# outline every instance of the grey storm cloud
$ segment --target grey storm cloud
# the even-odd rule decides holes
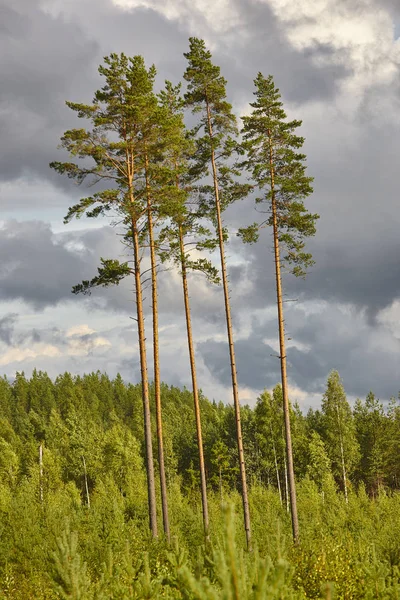
[[[385,327],[375,328],[366,322],[363,314],[353,308],[342,309],[332,304],[326,304],[321,312],[307,314],[300,305],[287,313],[287,328],[294,341],[287,348],[289,383],[311,394],[323,393],[327,376],[332,369],[338,370],[344,382],[346,392],[351,396],[365,397],[371,389],[384,400],[397,395],[400,387],[400,368],[398,358],[400,351],[400,339],[393,340]],[[254,320],[252,329],[248,337],[237,340],[235,344],[239,384],[257,389],[272,388],[280,379],[280,366],[276,350],[265,339],[277,338],[277,323],[275,318],[264,323]],[[226,386],[230,386],[230,373],[227,344],[210,339],[198,345],[199,352],[211,373],[218,381]]]
[[[53,173],[47,165],[53,160],[61,160],[57,146],[64,129],[81,126],[75,115],[65,105],[66,100],[90,102],[96,89],[101,86],[101,80],[97,73],[97,68],[105,54],[122,51],[128,54],[144,54],[148,64],[157,61],[161,65],[162,77],[174,78],[184,68],[182,53],[187,42],[186,37],[164,18],[151,11],[139,10],[134,15],[126,14],[114,7],[110,1],[80,3],[79,12],[81,18],[67,17],[62,13],[55,16],[41,9],[41,3],[28,0],[5,0],[0,8],[0,75],[2,83],[0,90],[0,135],[3,142],[0,152],[0,179],[5,181],[32,174],[47,179],[76,193],[71,183]],[[94,29],[91,33],[85,30],[85,24],[88,20]],[[95,5],[98,17],[93,21],[92,9]],[[165,52],[166,43],[170,50]],[[176,62],[180,63],[180,67],[176,68]],[[110,30],[110,21],[114,24]],[[150,29],[152,36],[147,35]]]
[[[39,174],[45,177],[52,176],[47,164],[52,160],[60,136],[67,121],[68,109],[64,106],[73,84],[82,90],[90,90],[94,80],[98,47],[96,43],[86,38],[77,24],[54,18],[39,9],[40,2],[20,1],[2,3],[0,10],[1,31],[0,40],[0,74],[2,83],[0,91],[0,134],[3,141],[0,152],[0,177],[4,180],[10,180],[27,173]]]
[[[36,344],[42,340],[42,332],[39,333],[36,329],[32,329],[31,331],[17,332],[16,327],[19,317],[18,313],[9,313],[0,319],[0,341],[7,346],[15,346],[29,340]]]
[[[15,323],[18,317],[17,313],[11,313],[6,315],[0,319],[0,341],[9,346],[12,344],[12,340],[14,331]]]
[[[135,314],[133,277],[128,277],[117,286],[94,289],[89,297],[75,296],[71,293],[72,287],[84,280],[89,280],[97,274],[97,268],[100,264],[100,258],[116,258],[123,262],[133,260],[130,251],[121,244],[117,229],[108,226],[85,230],[54,234],[48,224],[40,221],[6,221],[0,229],[0,257],[8,257],[0,266],[0,300],[6,301],[21,300],[39,311],[66,301],[77,302],[85,302],[89,310],[111,310],[117,313]],[[211,323],[223,323],[223,310],[221,288],[206,283],[205,279],[200,276],[192,275],[189,282],[194,316]],[[183,315],[183,301],[181,281],[168,270],[161,269],[159,279],[160,310],[168,318],[176,318],[177,314]],[[12,335],[16,314],[8,314],[0,320],[0,336],[4,339],[9,339]],[[151,311],[149,282],[144,274],[143,281],[146,314]]]
[[[78,125],[75,115],[65,106],[65,100],[90,102],[94,91],[102,84],[96,70],[104,55],[113,51],[144,55],[148,63],[156,62],[159,72],[159,85],[165,77],[176,81],[180,79],[185,68],[183,53],[187,49],[189,32],[153,10],[138,9],[127,12],[119,10],[108,0],[79,4],[79,15],[52,14],[44,10],[40,2],[5,0],[1,8],[0,65],[1,86],[0,95],[0,134],[3,141],[0,153],[0,179],[11,180],[23,175],[32,174],[51,180],[58,185],[74,191],[68,179],[58,177],[49,170],[48,163],[59,158],[56,148],[63,130]],[[288,44],[267,4],[242,2],[238,4],[242,17],[242,29],[251,34],[252,44],[235,48],[236,60],[232,61],[232,47],[224,47],[223,38],[214,58],[220,63],[229,82],[229,88],[237,102],[248,95],[258,69],[279,74],[278,78],[287,98],[299,102],[332,95],[338,82],[346,75],[345,60],[339,65],[316,66],[309,56],[334,52],[328,45],[318,45],[305,52],[297,52]],[[96,19],[91,18],[95,4]]]
[[[22,300],[38,310],[67,301],[80,301],[71,292],[72,287],[84,280],[89,280],[97,274],[97,268],[100,264],[100,258],[116,258],[123,262],[133,260],[130,252],[120,242],[117,229],[108,226],[85,230],[54,234],[48,224],[40,221],[6,221],[0,229],[0,257],[8,257],[0,266],[0,300]],[[189,280],[194,315],[210,323],[223,323],[222,288],[207,283],[204,277],[194,274]],[[104,309],[134,314],[134,279],[128,277],[117,286],[106,288],[97,288],[84,300],[89,309]],[[183,313],[182,285],[174,270],[174,277],[171,272],[162,268],[160,272],[159,281],[160,308],[162,313],[173,318]],[[11,314],[4,317],[0,322],[1,335],[7,338],[11,336],[16,315]],[[146,312],[150,312],[150,302],[151,294],[148,280],[143,275],[143,284]]]
[[[38,221],[8,221],[1,227],[0,246],[0,300],[23,300],[38,310],[56,304],[61,301],[72,298],[71,287],[85,278],[91,278],[97,273],[96,268],[99,263],[99,252],[106,248],[110,250],[116,237],[114,232],[111,228],[94,229],[75,235],[55,235],[48,224]]]
[[[245,42],[240,43],[240,37],[233,47],[229,48],[219,60],[230,85],[230,90],[248,101],[253,90],[253,81],[260,70],[264,75],[273,74],[279,87],[283,89],[285,98],[291,102],[302,104],[307,101],[331,98],[335,95],[340,81],[350,73],[346,63],[346,56],[339,53],[328,43],[323,44],[315,42],[312,47],[302,50],[295,50],[288,41],[286,35],[269,5],[265,2],[249,2],[245,0],[235,0],[240,12],[240,29],[246,33]],[[317,61],[321,57],[335,57],[335,60]],[[232,51],[236,53],[232,62]]]
[[[367,239],[360,243],[350,239],[335,243],[331,240],[324,241],[319,234],[317,239],[308,243],[307,247],[312,253],[317,263],[310,269],[305,280],[285,273],[283,279],[285,300],[323,300],[331,302],[349,303],[366,310],[369,318],[374,319],[379,311],[391,305],[400,295],[400,242],[398,238],[393,239],[382,237],[380,242],[373,244]],[[276,299],[273,255],[267,239],[262,244],[238,250],[247,258],[245,263],[230,270],[231,285],[233,290],[243,279],[249,283],[246,287],[242,286],[240,298],[232,300],[239,306],[245,304],[254,308],[262,308],[274,304]]]
[[[245,340],[240,339],[235,342],[235,351],[237,364],[239,385],[246,386],[255,389],[271,388],[279,382],[280,370],[279,364],[276,354],[271,346],[256,338],[251,340],[250,338]],[[205,364],[215,379],[224,385],[228,386],[231,385],[231,376],[229,358],[229,352],[227,343],[215,341],[211,339],[201,343],[197,346]]]
[[[18,299],[39,311],[74,300],[88,314],[120,314],[124,318],[134,314],[133,282],[128,280],[113,288],[95,291],[87,300],[72,297],[71,286],[95,275],[100,257],[128,259],[112,227],[54,233],[48,223],[50,206],[66,207],[88,192],[49,170],[48,162],[64,158],[57,145],[64,130],[82,124],[65,105],[65,100],[89,102],[101,82],[96,70],[104,55],[114,52],[141,54],[158,68],[158,87],[166,77],[176,83],[183,74],[189,35],[202,35],[212,42],[214,58],[228,81],[229,98],[239,111],[252,99],[253,80],[258,71],[273,74],[292,118],[305,119],[300,134],[305,136],[309,175],[315,176],[314,193],[306,204],[321,215],[316,237],[307,245],[317,262],[304,282],[288,275],[284,277],[285,299],[299,298],[299,304],[287,303],[287,327],[294,344],[288,349],[291,383],[311,393],[321,393],[329,370],[338,368],[349,394],[364,396],[371,388],[384,398],[396,393],[399,386],[398,339],[379,323],[379,312],[400,297],[398,181],[400,77],[373,78],[366,84],[344,92],[357,67],[351,55],[352,44],[337,45],[328,35],[324,41],[310,34],[306,44],[295,46],[289,39],[296,24],[280,20],[270,1],[232,0],[241,25],[217,31],[205,14],[199,17],[194,32],[190,10],[176,18],[163,16],[161,11],[143,7],[125,12],[108,0],[69,1],[3,0],[0,7],[0,127],[0,182],[10,183],[0,200],[0,208],[18,217],[24,211],[38,217],[36,222],[7,221],[0,226],[0,299],[7,309],[0,321],[0,341],[9,345],[40,342],[64,347],[62,327],[49,328],[43,316],[43,324],[24,332],[22,322],[15,322]],[[254,322],[249,332],[244,332],[247,316],[275,304],[275,294],[270,232],[264,231],[260,244],[244,247],[234,235],[227,247],[234,325],[238,332],[237,353],[240,383],[253,389],[269,388],[279,382],[279,362],[269,341],[276,338],[276,321]],[[197,349],[209,372],[224,386],[231,385],[227,345],[212,336],[225,333],[222,289],[208,286],[200,277],[190,277],[193,316],[201,341]],[[185,344],[182,293],[179,278],[167,272],[160,272],[161,323],[166,326],[176,323],[180,328],[179,344]],[[400,4],[395,0],[338,0],[336,4],[362,17],[364,9],[374,5],[392,16],[395,35],[400,35]],[[250,199],[227,210],[224,221],[234,234],[237,228],[257,219]],[[130,359],[117,355],[101,364],[112,372],[120,367],[129,379],[139,377],[134,350]],[[171,343],[165,350],[164,377],[178,377],[170,364],[181,356]],[[322,312],[305,314],[301,306],[323,302]],[[377,35],[365,58],[369,59],[382,39]],[[379,74],[385,70],[371,58],[370,70]],[[123,328],[128,346],[135,331]],[[53,365],[53,374],[64,367],[60,357]],[[146,287],[146,312],[149,318],[150,290]],[[312,26],[312,18],[300,15],[303,24]],[[70,364],[79,371],[79,359],[71,357]],[[399,65],[390,57],[390,67],[397,72]],[[90,337],[81,343],[90,347]],[[358,105],[351,108],[356,96]]]

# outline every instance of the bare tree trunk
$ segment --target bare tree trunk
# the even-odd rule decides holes
[[[274,456],[274,460],[276,472],[278,490],[281,506],[282,504],[282,494],[280,481],[278,464],[277,460],[277,456],[274,439],[273,436],[272,426],[270,425],[272,443]]]
[[[39,483],[40,501],[43,505],[43,449],[42,442],[39,447]]]
[[[286,457],[285,455],[284,460],[284,465],[285,481],[286,501],[286,509],[289,514],[290,511],[290,507],[289,492],[288,477],[288,473]]]
[[[348,498],[347,481],[346,466],[345,468],[344,450],[343,445],[342,436],[340,436],[341,455],[342,465],[342,469],[344,488],[345,499],[346,505],[348,502]]]
[[[274,244],[275,267],[279,333],[280,356],[281,372],[284,417],[286,444],[286,449],[288,472],[293,539],[296,545],[299,541],[299,530],[296,493],[293,460],[289,404],[287,378],[286,352],[284,323],[282,289],[280,254],[278,224],[275,192],[274,171],[272,145],[270,139],[269,144],[270,174],[271,182],[271,196]],[[268,130],[268,135],[270,138],[270,133]]]
[[[86,464],[85,457],[82,455],[83,466],[84,470],[85,492],[86,492],[87,504],[87,505],[90,510],[90,498],[88,485],[87,474]]]
[[[347,478],[345,463],[344,450],[342,430],[341,423],[339,407],[337,403],[336,408],[338,422],[339,436],[341,453],[342,471],[344,489],[345,499],[346,505],[348,502]]]
[[[168,510],[168,502],[165,469],[163,438],[161,395],[160,378],[159,351],[159,335],[158,312],[157,270],[154,236],[153,225],[153,219],[150,194],[148,178],[148,159],[146,155],[146,180],[147,202],[147,208],[151,265],[152,295],[153,340],[154,374],[155,401],[157,430],[158,452],[161,496],[164,532],[168,543],[170,542],[170,530]]]
[[[143,404],[144,418],[144,430],[146,453],[146,466],[148,489],[148,496],[150,527],[153,537],[157,537],[158,533],[157,528],[156,500],[155,491],[154,468],[152,445],[151,422],[147,366],[145,340],[144,316],[143,311],[142,289],[140,267],[139,235],[137,224],[132,218],[132,229],[134,252],[135,294],[136,292],[137,315],[139,346]]]
[[[252,551],[250,514],[247,485],[241,423],[240,408],[238,389],[236,364],[233,335],[230,305],[229,290],[224,245],[224,241],[219,194],[219,189],[214,149],[212,147],[211,154],[211,159],[217,220],[217,228],[219,243],[223,287],[224,293],[225,309],[231,369],[231,373],[233,394],[235,415],[238,452],[242,491],[242,496],[245,531],[248,551]],[[213,137],[210,108],[207,101],[207,113],[208,131],[211,141]]]
[[[153,537],[158,537],[155,487],[154,466],[152,444],[151,421],[147,364],[145,331],[143,307],[143,298],[141,276],[141,263],[138,224],[138,219],[135,213],[134,176],[135,169],[134,162],[134,151],[132,147],[127,145],[125,150],[126,154],[126,168],[128,181],[129,197],[131,208],[131,222],[134,259],[135,295],[136,299],[139,351],[141,375],[144,424],[144,432],[146,455],[146,469],[148,492],[149,522],[151,532]],[[126,132],[124,129],[124,138],[126,143]]]
[[[192,383],[196,428],[199,457],[199,462],[201,490],[204,532],[207,540],[209,533],[209,519],[205,468],[203,446],[200,408],[197,382],[197,378],[194,349],[192,330],[190,305],[188,288],[186,264],[182,226],[179,226],[179,237],[181,261],[182,282],[185,310],[187,333],[188,344]]]

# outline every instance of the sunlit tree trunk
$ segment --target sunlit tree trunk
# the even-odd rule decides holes
[[[139,348],[142,388],[142,393],[144,417],[144,431],[146,454],[146,466],[148,490],[148,496],[150,527],[153,537],[157,537],[158,533],[157,526],[156,501],[155,489],[154,468],[152,445],[151,421],[147,365],[145,339],[144,315],[143,311],[142,288],[140,268],[139,234],[137,224],[132,218],[132,230],[134,254],[135,292],[136,296]]]
[[[82,454],[82,459],[84,471],[85,492],[86,493],[87,505],[90,510],[90,498],[88,485],[87,474],[86,463],[85,458]]]
[[[273,448],[274,460],[276,472],[277,484],[280,501],[280,502],[282,506],[282,496],[281,485],[280,481],[278,464],[277,457],[276,449],[273,435],[272,426],[270,425],[272,444]]]
[[[170,541],[170,530],[168,510],[167,486],[166,482],[164,452],[161,397],[160,373],[159,354],[159,334],[158,311],[157,269],[154,234],[153,220],[148,173],[148,159],[146,155],[146,176],[147,210],[149,239],[151,263],[152,299],[153,339],[154,377],[155,400],[158,452],[160,482],[162,509],[164,531],[168,544]]]
[[[274,170],[273,153],[270,133],[268,130],[269,142],[269,155],[271,187],[271,197],[273,229],[277,303],[278,311],[279,341],[283,405],[286,445],[286,452],[289,486],[290,503],[291,513],[293,538],[294,542],[298,544],[299,538],[299,530],[296,493],[293,459],[291,433],[290,414],[287,379],[286,350],[283,305],[280,251],[277,210],[275,191]]]
[[[249,552],[252,548],[250,516],[247,485],[243,444],[241,422],[236,363],[231,315],[229,291],[226,263],[220,201],[216,162],[214,149],[212,147],[211,154],[211,161],[215,200],[217,223],[217,229],[220,253],[222,278],[225,305],[225,309],[231,370],[232,385],[235,415],[237,444],[238,450],[240,473],[241,480],[244,521],[247,545]],[[207,114],[208,132],[212,143],[213,135],[210,108],[207,101]]]
[[[339,430],[340,446],[341,455],[342,471],[344,490],[345,498],[346,505],[348,502],[347,478],[347,476],[345,462],[344,449],[342,432],[340,420],[339,406],[337,405],[338,426]]]
[[[208,538],[209,528],[209,519],[205,469],[200,408],[197,381],[197,377],[192,330],[190,305],[188,288],[187,273],[182,226],[179,226],[179,236],[181,263],[181,270],[184,300],[186,323],[188,345],[192,382],[196,428],[197,439],[199,455],[199,463],[201,491],[203,518],[203,522],[206,539]]]
[[[43,505],[43,447],[42,442],[39,447],[39,475],[40,501]]]

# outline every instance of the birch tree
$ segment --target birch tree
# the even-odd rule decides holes
[[[328,455],[332,463],[333,472],[337,479],[341,478],[346,502],[348,502],[348,495],[349,479],[360,458],[359,447],[356,436],[355,424],[351,408],[347,400],[343,386],[338,371],[332,371],[327,380],[327,387],[322,400],[322,408],[324,431],[325,444]]]

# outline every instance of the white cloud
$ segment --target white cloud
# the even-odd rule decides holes
[[[0,365],[2,366],[14,363],[36,359],[40,357],[54,358],[61,356],[60,349],[52,345],[46,344],[37,344],[30,348],[23,348],[15,347],[11,348],[1,355],[0,360]]]
[[[388,307],[381,311],[378,315],[377,320],[398,340],[400,340],[400,300],[396,300]]]
[[[306,411],[311,408],[319,407],[321,400],[321,394],[316,393],[312,393],[302,390],[298,387],[290,385],[288,387],[290,401],[294,404],[296,402],[298,403],[302,411]]]
[[[87,356],[97,349],[109,349],[112,345],[110,341],[102,337],[91,337],[87,338],[75,338],[71,339],[68,345],[67,354],[69,356]]]
[[[72,327],[66,331],[66,337],[80,336],[89,335],[90,335],[96,332],[92,329],[86,324],[82,324]]]
[[[235,6],[230,0],[167,0],[163,2],[159,0],[113,0],[114,5],[126,10],[133,10],[139,8],[146,8],[151,9],[163,15],[166,19],[175,21],[189,25],[190,30],[197,35],[204,35],[204,24],[212,31],[218,33],[224,33],[239,25],[240,21],[240,13]],[[210,45],[215,45],[215,41],[210,40]]]
[[[312,49],[318,45],[326,45],[334,49],[335,53],[318,53],[313,60],[321,65],[325,62],[345,64],[349,71],[349,75],[342,84],[342,91],[346,98],[347,107],[351,101],[353,108],[357,108],[363,91],[370,86],[380,84],[387,85],[396,79],[400,62],[400,41],[394,39],[394,22],[388,11],[367,0],[360,2],[338,2],[338,0],[260,0],[269,5],[284,28],[288,40],[296,49],[302,51]]]

